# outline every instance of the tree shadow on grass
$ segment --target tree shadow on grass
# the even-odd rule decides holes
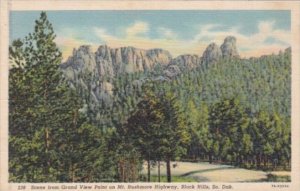
[[[236,168],[234,167],[222,167],[218,168],[208,169],[198,170],[192,171],[185,173],[179,176],[183,177],[192,175],[198,173],[202,173],[214,171],[228,169]]]

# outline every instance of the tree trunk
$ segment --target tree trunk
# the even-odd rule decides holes
[[[45,135],[45,154],[47,158],[46,161],[45,171],[45,175],[47,176],[49,175],[51,162],[50,161],[50,156],[48,155],[49,151],[50,143],[49,131],[48,127],[45,127],[44,131]],[[45,110],[47,107],[47,102],[48,98],[47,93],[48,88],[47,90],[48,85],[47,84],[47,80],[45,80],[44,83],[44,90],[43,94],[44,104],[43,106]],[[43,116],[44,120],[46,120],[46,117],[44,113]]]
[[[50,161],[50,157],[48,155],[50,143],[49,142],[49,131],[47,127],[45,129],[45,152],[47,159],[46,159],[45,174],[47,177],[49,174],[49,169],[51,164]]]
[[[150,182],[150,174],[151,176],[150,169],[150,161],[148,158],[147,163],[147,168],[148,172],[147,181]]]
[[[160,182],[160,161],[158,161],[158,182]]]
[[[260,168],[261,160],[261,155],[257,155],[257,160],[256,158],[257,164],[257,168]]]
[[[209,154],[209,162],[211,165],[212,161],[212,156],[210,152]]]
[[[72,182],[75,182],[75,174],[74,165],[72,163],[71,167],[72,165]]]
[[[125,171],[124,167],[125,169],[124,161],[125,160],[121,159],[119,161],[119,168],[120,178],[121,182],[125,182],[125,177],[124,179],[125,175]]]
[[[167,167],[166,171],[167,169],[167,182],[171,182],[171,172],[170,161],[169,158],[166,162]]]

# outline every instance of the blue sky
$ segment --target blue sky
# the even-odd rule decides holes
[[[83,44],[89,44],[96,49],[100,44],[106,44],[111,47],[132,46],[145,49],[156,48],[161,48],[169,50],[173,56],[177,56],[181,54],[196,54],[201,55],[203,51],[210,42],[214,42],[220,45],[225,37],[229,35],[236,36],[240,54],[245,57],[254,56],[276,52],[289,46],[290,42],[290,30],[291,24],[289,11],[207,11],[201,10],[193,11],[187,10],[165,11],[156,10],[152,11],[47,11],[48,17],[52,24],[57,35],[57,43],[61,49],[65,58],[71,54],[73,48],[77,48]],[[33,31],[34,21],[39,17],[40,11],[14,11],[10,13],[10,41],[17,38],[22,38],[29,33]]]

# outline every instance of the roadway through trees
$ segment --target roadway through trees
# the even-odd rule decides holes
[[[172,176],[188,177],[192,177],[199,182],[259,182],[267,179],[269,172],[239,168],[234,167],[229,165],[211,164],[204,162],[197,163],[189,162],[171,162],[171,166]],[[278,171],[274,172],[270,173],[274,175],[285,176],[289,176],[291,172],[287,171]],[[161,175],[164,176],[166,175],[166,167],[165,163],[161,162]],[[151,175],[157,176],[157,166],[151,167]],[[144,165],[143,174],[147,173],[146,165]]]

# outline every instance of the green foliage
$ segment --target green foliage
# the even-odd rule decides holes
[[[291,176],[281,176],[270,174],[269,175],[268,173],[267,178],[266,180],[261,180],[264,182],[291,182]]]
[[[197,182],[197,179],[192,177],[175,176],[172,176],[172,182]],[[151,176],[152,183],[153,182],[158,182],[158,176],[152,175],[154,176]],[[167,176],[161,176],[160,178],[160,182],[167,182]]]
[[[110,82],[113,86],[113,91],[109,101],[102,100],[96,103],[91,96],[91,83],[86,89],[77,87],[73,90],[60,72],[61,54],[54,41],[56,35],[46,15],[43,11],[35,24],[34,32],[29,34],[22,40],[16,39],[9,48],[11,69],[9,75],[9,94],[10,98],[9,109],[9,162],[10,182],[78,182],[115,181],[131,182],[139,180],[139,176],[144,160],[148,162],[163,161],[167,162],[167,181],[171,181],[170,161],[183,159],[228,163],[248,168],[252,167],[262,169],[290,168],[291,152],[291,75],[291,52],[288,50],[279,54],[248,59],[226,59],[210,65],[202,65],[192,70],[187,69],[173,79],[162,81],[154,79],[163,75],[164,65],[159,65],[152,71],[121,74],[115,77],[103,76],[97,81]],[[95,76],[87,74],[81,77],[86,81],[95,81]]]
[[[61,116],[60,113],[63,109],[60,103],[56,99],[64,95],[66,91],[66,85],[61,84],[61,74],[58,69],[61,61],[61,54],[53,41],[55,37],[52,27],[47,18],[45,13],[42,13],[40,19],[36,21],[36,26],[34,32],[30,34],[23,40],[18,40],[14,42],[10,48],[10,58],[13,65],[10,71],[10,114],[9,118],[10,122],[10,137],[9,141],[10,145],[10,165],[11,179],[19,181],[25,180],[30,181],[54,181],[57,171],[53,168],[52,164],[56,157],[56,153],[52,149],[53,136],[59,127],[56,125],[63,122],[67,116]],[[24,163],[28,164],[19,166],[19,164]],[[17,144],[21,140],[23,144]],[[23,150],[23,152],[18,152],[18,150]],[[14,168],[18,166],[21,168]]]
[[[137,110],[128,118],[126,123],[123,127],[119,128],[119,134],[124,135],[124,139],[137,148],[142,155],[143,159],[147,161],[149,166],[150,161],[158,161],[162,160],[169,161],[181,156],[186,153],[185,145],[189,140],[189,135],[186,128],[185,122],[179,107],[180,106],[176,101],[174,96],[170,93],[161,95],[158,97],[154,94],[152,90],[146,88],[144,98],[137,104]],[[148,167],[148,182],[150,179],[150,170]]]
[[[190,145],[188,148],[188,153],[185,158],[189,160],[208,160],[211,162],[224,162],[246,167],[253,167],[267,169],[273,169],[280,165],[289,168],[290,162],[290,103],[291,99],[290,92],[290,82],[291,62],[290,51],[287,50],[277,55],[263,56],[261,58],[245,59],[234,59],[222,60],[218,63],[211,65],[202,66],[192,71],[187,71],[171,81],[159,86],[159,88],[174,92],[178,96],[176,100],[180,100],[187,122],[191,137]]]
[[[83,101],[63,78],[62,74],[59,68],[61,63],[61,54],[54,41],[55,35],[51,24],[48,20],[46,15],[43,11],[40,17],[36,22],[35,28],[33,33],[26,36],[24,40],[18,40],[14,41],[9,49],[12,68],[10,69],[9,84],[10,108],[9,121],[9,163],[10,181],[19,182],[53,182],[104,181],[111,180],[115,176],[114,172],[113,165],[107,166],[111,160],[111,154],[108,153],[106,135],[102,134],[100,129],[89,123],[86,117],[80,111],[83,105]]]
[[[159,140],[161,140],[159,143],[159,149],[161,153],[164,153],[165,160],[169,160],[174,159],[181,156],[186,153],[186,146],[190,140],[190,135],[189,135],[183,111],[181,108],[181,104],[177,101],[173,93],[168,92],[164,95],[161,95],[159,104],[162,110],[164,117],[161,122],[161,127],[159,130],[161,135]]]

